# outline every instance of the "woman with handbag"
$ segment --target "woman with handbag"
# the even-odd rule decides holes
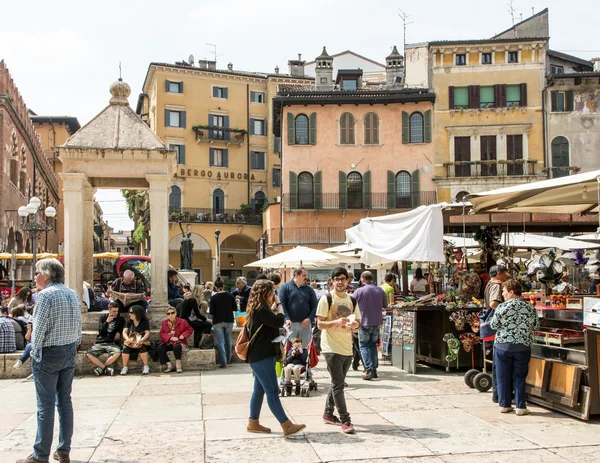
[[[292,423],[288,418],[282,406],[279,395],[278,381],[275,370],[276,357],[279,353],[281,343],[271,341],[279,336],[279,329],[283,327],[284,322],[283,307],[278,303],[276,314],[270,309],[275,301],[274,284],[268,280],[258,280],[252,287],[247,304],[245,329],[249,340],[248,347],[247,360],[254,373],[254,386],[250,404],[250,414],[247,428],[247,432],[262,433],[271,433],[270,429],[260,425],[259,418],[263,399],[266,393],[269,408],[280,424],[286,438],[305,429],[305,425]]]
[[[128,363],[131,353],[139,354],[143,365],[142,374],[145,375],[149,374],[148,357],[148,348],[150,345],[149,336],[150,338],[150,326],[144,308],[139,305],[134,305],[129,307],[129,319],[123,331],[122,335],[124,344],[122,356],[122,360],[123,366],[120,373],[122,375],[128,375]]]
[[[161,329],[159,334],[161,339],[156,351],[159,357],[160,364],[167,366],[165,373],[172,372],[176,367],[177,373],[182,373],[181,358],[184,344],[187,347],[187,339],[195,331],[185,319],[177,317],[176,308],[169,306],[167,309],[167,319],[162,321]],[[175,360],[175,368],[169,360],[167,354],[170,350],[174,353]]]

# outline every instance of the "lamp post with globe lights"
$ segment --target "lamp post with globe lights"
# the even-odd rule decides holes
[[[37,252],[37,237],[42,232],[52,230],[52,226],[42,220],[38,222],[37,217],[41,204],[41,200],[37,197],[33,196],[30,200],[28,205],[19,207],[18,214],[22,220],[20,228],[25,232],[29,232],[32,237],[32,280],[35,286],[36,250]],[[56,215],[56,209],[50,205],[44,211],[45,216],[49,218],[54,218]]]

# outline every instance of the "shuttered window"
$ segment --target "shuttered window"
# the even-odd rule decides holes
[[[355,129],[354,131],[355,123],[354,116],[350,113],[343,113],[340,119],[340,144],[355,144],[355,135],[354,137]]]
[[[305,145],[309,144],[309,120],[307,116],[303,114],[299,114],[301,115],[296,116],[294,123],[295,129],[295,144]]]
[[[373,113],[368,113],[365,117],[365,127],[364,144],[379,144],[379,118],[377,114]]]
[[[516,106],[520,106],[521,100],[521,88],[519,84],[515,85],[506,85],[506,106],[509,107]]]
[[[307,172],[303,172],[298,175],[298,209],[314,209],[314,199],[313,178],[312,174]]]
[[[260,119],[250,119],[250,134],[253,135],[259,135],[266,136],[266,120]]]
[[[259,92],[251,91],[251,102],[256,103],[265,103],[265,93],[263,92]]]
[[[166,83],[166,91],[170,93],[183,93],[183,82],[175,82],[167,80]]]
[[[497,165],[495,161],[497,160],[496,147],[496,136],[481,136],[480,139],[481,161],[482,161],[481,168],[481,176],[497,176]]]
[[[251,151],[251,169],[256,170],[265,170],[265,153],[263,152]]]
[[[471,166],[468,164],[471,160],[470,137],[454,137],[455,159],[456,164],[455,167],[455,177],[467,177],[471,176]],[[464,163],[466,164],[459,164]]]
[[[411,208],[411,199],[412,195],[411,190],[411,177],[409,173],[405,171],[401,171],[396,174],[395,181],[395,208]]]
[[[551,112],[568,112],[573,111],[573,91],[551,91]]]
[[[552,177],[555,178],[569,175],[569,171],[565,169],[560,169],[569,166],[569,142],[564,136],[558,136],[553,139],[551,144],[552,164]]]
[[[424,125],[423,116],[421,113],[415,112],[410,115],[410,143],[424,143]]]
[[[347,207],[350,209],[359,209],[363,208],[363,179],[361,174],[357,172],[351,172],[347,177],[347,190],[348,194],[347,199]]]
[[[212,94],[213,98],[217,98],[226,99],[228,98],[228,88],[226,87],[221,87],[215,86],[211,89],[213,89],[213,93]]]
[[[493,108],[495,101],[494,86],[480,86],[480,108]]]
[[[523,135],[507,135],[507,161],[517,161],[523,159]],[[517,175],[523,175],[523,163],[519,162],[509,162],[508,167],[508,176]]]
[[[166,127],[175,127],[186,128],[186,111],[176,111],[165,109],[165,113],[164,118]]]
[[[467,108],[469,101],[469,96],[468,87],[454,87],[454,108],[458,109],[461,108]]]
[[[169,144],[169,149],[174,150],[176,150],[177,154],[176,156],[177,162],[177,164],[185,164],[185,145],[175,144]]]
[[[273,168],[272,171],[272,183],[273,187],[281,187],[281,169],[279,168]]]

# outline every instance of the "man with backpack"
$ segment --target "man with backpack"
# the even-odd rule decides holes
[[[341,266],[332,271],[334,290],[330,293],[321,297],[317,309],[318,327],[322,330],[321,339],[321,350],[327,362],[327,368],[331,377],[331,385],[327,396],[323,418],[324,422],[328,424],[341,425],[342,432],[348,434],[355,433],[347,410],[344,392],[345,377],[352,363],[352,354],[353,332],[359,328],[360,313],[358,305],[354,297],[346,293],[346,288],[348,280],[348,271]],[[339,418],[334,415],[334,408],[339,412]]]

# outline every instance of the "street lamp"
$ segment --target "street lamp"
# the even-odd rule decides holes
[[[219,277],[220,275],[220,248],[219,241],[220,233],[221,233],[219,229],[215,230],[216,250],[216,271],[217,275],[215,276]]]
[[[22,206],[18,208],[18,214],[22,219],[20,228],[25,232],[31,233],[32,237],[32,280],[35,285],[35,278],[34,278],[36,263],[37,239],[38,235],[42,232],[52,230],[52,226],[43,221],[37,222],[36,220],[37,214],[41,205],[41,200],[37,197],[33,196],[26,206]],[[56,216],[56,209],[50,205],[44,212],[46,217],[52,218]]]

